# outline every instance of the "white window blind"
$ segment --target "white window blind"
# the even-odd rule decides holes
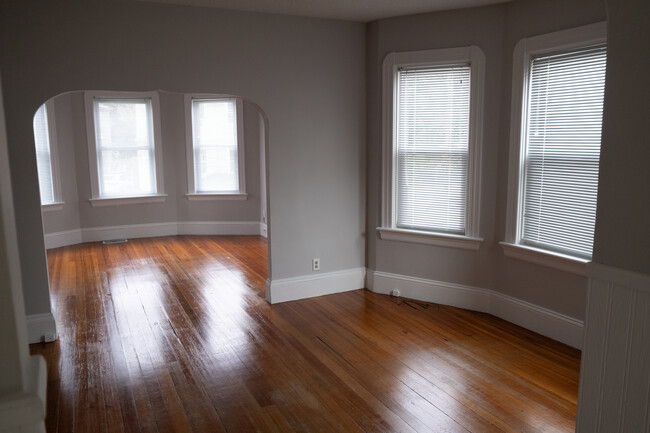
[[[464,234],[466,212],[470,101],[470,65],[457,65],[452,66],[402,69],[398,71],[397,89],[396,146],[397,159],[396,170],[397,187],[396,192],[396,226],[402,228]]]
[[[33,120],[33,125],[36,150],[37,168],[40,190],[41,204],[50,204],[55,202],[53,175],[49,131],[47,108],[44,103],[36,113]]]
[[[234,193],[240,191],[239,178],[236,99],[193,99],[192,104],[192,132],[195,192],[200,193]]]
[[[94,98],[94,109],[97,161],[99,186],[99,193],[102,198],[136,196],[153,194],[157,193],[155,166],[155,156],[151,99],[110,99]]]
[[[521,241],[525,244],[577,256],[589,258],[592,252],[596,208],[601,131],[606,61],[606,49],[604,44],[574,51],[537,57],[532,59],[528,95],[527,118],[525,136],[526,143],[524,169],[523,213],[521,221]]]

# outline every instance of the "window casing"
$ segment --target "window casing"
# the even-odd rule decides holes
[[[243,124],[243,105],[240,99],[216,95],[190,95],[185,95],[187,165],[188,171],[188,190],[187,199],[192,200],[212,200],[216,199],[239,200],[246,200]]]
[[[388,54],[384,62],[383,137],[384,146],[382,210],[382,227],[377,228],[381,239],[393,240],[475,250],[479,247],[480,162],[481,158],[484,73],[484,54],[478,47],[469,47]]]
[[[163,193],[159,105],[158,95],[154,92],[138,93],[87,92],[85,96],[86,100],[86,108],[92,195],[91,202],[94,206],[103,206],[117,204],[163,201],[165,197]]]
[[[54,105],[53,101],[49,100],[44,104],[39,107],[34,117],[33,123],[39,184],[42,209],[45,211],[56,210],[61,210],[63,203],[61,197],[56,140]]]
[[[585,264],[591,257],[595,219],[606,56],[604,22],[522,40],[515,49],[514,63],[507,227],[504,253],[509,256],[583,275],[585,271]]]

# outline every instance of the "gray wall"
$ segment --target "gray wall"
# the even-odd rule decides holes
[[[12,171],[27,314],[45,313],[50,309],[31,120],[40,103],[63,92],[84,89],[135,91],[162,89],[174,92],[208,92],[236,94],[258,103],[268,120],[270,234],[271,275],[275,279],[307,274],[311,268],[310,257],[320,257],[323,272],[364,267],[365,242],[362,236],[365,218],[363,144],[365,140],[364,24],[237,12],[136,2],[25,1],[0,4],[0,58],[7,116],[7,130],[11,167],[21,167]],[[78,196],[87,196],[86,186],[77,178]],[[146,218],[160,212],[152,207],[142,211]],[[111,224],[119,224],[117,215],[110,215]],[[77,167],[85,155],[76,154]]]
[[[87,138],[83,91],[75,91],[54,97],[55,119],[57,127],[57,144],[61,186],[64,205],[61,211],[43,212],[44,234],[75,229],[123,225],[183,221],[260,221],[262,194],[261,188],[259,110],[254,104],[244,101],[244,138],[246,183],[248,198],[244,201],[219,200],[215,201],[188,201],[185,196],[187,189],[186,143],[185,126],[184,95],[179,93],[160,91],[161,143],[163,154],[164,193],[168,195],[164,203],[123,205],[97,208],[92,207],[88,200],[91,196]]]
[[[28,353],[21,282],[19,269],[18,246],[15,230],[15,216],[12,195],[4,112],[2,89],[0,85],[0,344],[2,348],[0,355],[0,399],[5,399],[25,390],[29,382],[27,371],[29,357]]]
[[[365,26],[360,24],[143,3],[28,2],[0,5],[1,55],[12,167],[22,167],[13,173],[21,250],[28,313],[47,312],[45,264],[30,119],[39,104],[56,94],[78,89],[145,90],[161,88],[174,92],[209,92],[238,94],[259,104],[268,122],[268,145],[271,258],[273,279],[309,274],[311,257],[321,257],[324,272],[367,266],[371,269],[493,289],[576,318],[584,317],[586,278],[504,257],[498,243],[504,236],[506,203],[512,55],[514,46],[521,38],[604,20],[606,15],[604,0],[519,0],[502,5],[381,20]],[[380,223],[381,137],[381,61],[390,52],[472,45],[480,46],[487,56],[481,206],[481,235],[486,239],[478,252],[378,240],[375,229]],[[648,95],[628,85],[630,70],[640,83],[645,75],[636,58],[648,50],[624,50],[632,31],[623,30],[629,17],[642,2],[624,2],[611,10],[620,32],[610,42],[611,47],[594,260],[648,273],[648,227],[648,190],[637,186],[647,184],[647,135],[644,128],[629,129],[623,120],[639,115],[635,108],[647,106]],[[141,206],[136,215],[144,220],[230,218],[230,214],[216,215],[210,207],[169,207],[160,217],[162,205]],[[109,212],[87,219],[89,203],[80,200],[79,223],[80,227],[134,223]],[[78,198],[89,196],[86,174],[78,167],[86,157],[84,149],[76,153]],[[165,159],[184,157],[178,130],[167,138]],[[172,182],[165,178],[167,192],[180,195],[185,168],[178,169]],[[172,123],[178,113],[168,111],[162,114]],[[122,23],[119,33],[110,27],[118,20]],[[83,133],[74,141],[86,140]]]
[[[643,0],[609,0],[608,5],[608,57],[599,185],[598,205],[594,251],[594,262],[600,263],[650,275],[650,170],[647,166],[650,162],[650,87],[650,2]]]
[[[368,64],[370,104],[368,110],[368,170],[369,268],[380,271],[488,288],[493,288],[492,261],[495,248],[494,229],[494,209],[496,189],[496,161],[499,133],[499,103],[501,96],[501,84],[500,75],[503,52],[503,8],[499,6],[488,8],[477,8],[381,20],[371,25],[368,45],[372,64]],[[485,241],[479,252],[390,241],[378,240],[375,228],[381,225],[381,162],[382,158],[381,111],[381,64],[388,53],[396,52],[468,46],[474,44],[483,50],[486,60],[483,144],[482,188],[480,232]]]
[[[523,38],[588,24],[606,20],[606,9],[605,0],[520,0],[508,4],[506,10],[506,26],[505,53],[502,75],[503,83],[501,134],[499,153],[499,179],[498,184],[496,230],[498,239],[503,239],[505,230],[508,161],[509,150],[510,112],[512,68],[512,56],[516,43]],[[507,294],[573,317],[583,320],[585,312],[587,279],[576,275],[508,258],[500,252],[497,256],[497,289]]]
[[[579,319],[584,317],[586,278],[560,271],[505,257],[498,243],[504,239],[507,200],[511,74],[514,46],[521,38],[606,20],[604,0],[518,0],[501,5],[381,20],[370,24],[367,29],[368,123],[368,267],[380,271],[492,289]],[[381,63],[389,52],[468,46],[477,45],[484,51],[486,58],[485,95],[481,192],[481,236],[485,239],[478,252],[381,240],[377,238],[375,228],[381,224]]]

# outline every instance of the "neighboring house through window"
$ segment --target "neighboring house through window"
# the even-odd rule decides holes
[[[479,248],[479,210],[484,68],[484,54],[478,47],[469,47],[388,54],[384,62],[384,87],[383,114],[384,128],[383,205],[382,226],[378,229],[381,239],[421,243],[474,250]]]
[[[61,209],[63,205],[61,195],[58,169],[55,122],[54,115],[54,102],[51,100],[39,107],[33,119],[33,125],[36,153],[37,168],[42,208],[45,211]]]
[[[210,95],[185,95],[186,117],[186,136],[188,179],[188,200],[224,199],[246,200],[242,103],[240,99]]]
[[[507,255],[583,274],[585,263],[591,258],[595,223],[606,61],[605,28],[604,22],[566,31],[524,39],[516,46],[514,58],[511,151],[507,237],[504,250]]]
[[[159,103],[157,93],[128,93],[122,94],[107,92],[86,92],[86,103],[92,197],[91,203],[95,206],[140,202],[163,201],[165,196],[162,192],[162,155],[160,141]]]

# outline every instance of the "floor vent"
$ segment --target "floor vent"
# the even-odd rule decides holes
[[[105,240],[101,242],[105,245],[106,245],[122,243],[125,243],[129,240],[125,239],[113,239],[111,240]]]

